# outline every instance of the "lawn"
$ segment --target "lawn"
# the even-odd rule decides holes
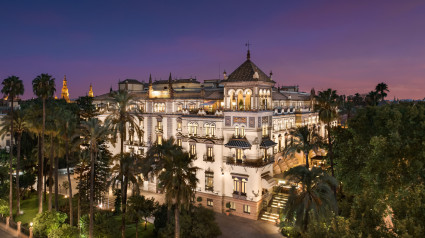
[[[29,197],[24,200],[20,200],[21,207],[21,211],[25,212],[22,215],[16,216],[16,200],[14,200],[13,208],[14,218],[15,221],[21,221],[23,225],[24,224],[29,224],[36,215],[37,215],[38,211],[38,204],[37,193],[32,193]],[[64,195],[59,195],[59,207],[63,204],[68,204],[68,199],[63,196]],[[48,204],[48,198],[46,198],[46,199],[43,203],[43,210],[47,210]],[[53,193],[52,203],[54,208],[55,201],[55,197]]]
[[[154,225],[150,223],[147,224],[147,229],[145,232],[144,227],[144,222],[141,222],[139,225],[139,232],[138,237],[141,238],[147,238],[154,237],[153,232],[154,229]],[[127,221],[126,230],[126,236],[127,238],[131,238],[136,237],[136,227],[134,223],[130,223],[130,225]],[[121,229],[121,215],[118,215],[114,217],[117,221],[117,229]]]
[[[34,193],[24,200],[21,200],[21,209],[25,213],[16,217],[16,199],[13,204],[14,210],[14,221],[21,221],[23,225],[25,224],[29,224],[38,213],[38,204],[37,193]],[[152,223],[148,223],[146,232],[144,229],[144,223],[140,223],[139,228],[139,232],[138,237],[143,238],[154,237],[153,233],[154,227]],[[127,223],[126,228],[126,237],[130,238],[135,237],[136,231],[136,227],[134,223]],[[64,206],[68,206],[68,198],[66,198],[62,195],[59,195],[59,207]],[[117,215],[113,218],[117,221],[116,224],[116,229],[120,229],[121,225],[121,215]],[[43,203],[43,209],[46,210],[48,204],[47,199]],[[76,207],[76,197],[74,197],[74,210]],[[53,194],[52,202],[54,207],[55,198]]]

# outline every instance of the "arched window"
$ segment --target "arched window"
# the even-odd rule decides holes
[[[196,136],[197,134],[198,124],[195,122],[189,122],[188,125],[188,131],[189,135]]]
[[[205,135],[208,137],[214,137],[215,135],[215,124],[213,123],[209,124],[211,123],[207,123],[204,125],[205,129]]]

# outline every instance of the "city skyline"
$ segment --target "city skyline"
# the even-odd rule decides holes
[[[276,85],[299,85],[301,90],[308,92],[312,87],[317,91],[332,88],[343,94],[368,93],[380,82],[387,83],[390,90],[388,97],[420,99],[424,98],[425,51],[423,47],[425,32],[416,30],[425,28],[425,4],[419,1],[404,3],[396,1],[377,1],[372,3],[365,1],[347,2],[327,1],[313,2],[289,2],[271,1],[261,5],[254,1],[207,4],[188,1],[184,3],[153,3],[143,4],[133,1],[118,4],[108,0],[102,4],[78,2],[70,4],[44,1],[40,2],[22,1],[3,3],[0,21],[2,35],[0,47],[0,77],[5,78],[11,75],[19,76],[24,82],[26,90],[24,98],[32,98],[31,82],[39,73],[49,73],[56,78],[56,95],[60,97],[63,75],[67,76],[70,98],[86,95],[92,82],[95,95],[107,92],[111,86],[116,90],[118,81],[131,78],[147,82],[150,73],[154,79],[167,79],[170,72],[177,78],[196,77],[199,81],[218,78],[225,69],[229,74],[244,61],[246,56],[245,42],[251,42],[251,59],[267,73],[272,70]]]

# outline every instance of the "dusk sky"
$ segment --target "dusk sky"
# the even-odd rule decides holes
[[[115,90],[119,79],[132,78],[147,82],[150,72],[155,79],[167,79],[170,72],[177,78],[195,77],[199,80],[218,78],[225,69],[229,74],[246,59],[246,41],[251,43],[251,59],[266,73],[273,71],[273,79],[280,85],[299,85],[301,90],[308,91],[313,87],[318,91],[331,87],[344,94],[366,93],[374,89],[375,85],[381,82],[387,83],[390,90],[389,97],[421,99],[425,97],[425,1],[376,1],[288,1],[79,1],[19,1],[0,2],[0,80],[12,75],[19,76],[25,83],[25,98],[33,97],[31,82],[39,73],[50,73],[56,78],[57,92],[59,97],[63,76],[67,75],[70,97],[75,98],[87,94],[91,82],[96,95],[108,92],[111,85]]]

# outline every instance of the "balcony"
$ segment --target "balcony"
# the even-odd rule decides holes
[[[161,126],[155,126],[155,132],[158,133],[163,133],[163,127]]]
[[[265,166],[274,162],[274,160],[273,156],[270,156],[270,157],[266,159],[262,158],[258,159],[245,159],[247,158],[239,159],[234,158],[236,157],[230,156],[229,157],[225,157],[226,161],[226,164],[231,165],[242,166],[247,167],[251,167],[256,168]]]
[[[214,192],[214,187],[212,186],[205,186],[205,191],[209,191]]]
[[[213,156],[204,155],[203,157],[203,161],[210,162],[214,162],[214,156],[212,155]]]
[[[246,200],[247,198],[246,193],[244,193],[237,191],[233,191],[233,198],[237,199]]]

